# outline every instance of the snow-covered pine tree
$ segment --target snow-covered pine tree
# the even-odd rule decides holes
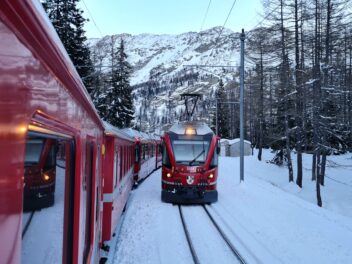
[[[132,96],[132,89],[129,83],[129,79],[131,72],[131,67],[127,60],[127,56],[124,50],[124,43],[121,39],[119,50],[115,48],[116,39],[113,35],[111,38],[111,71],[106,80],[106,89],[101,97],[105,102],[102,108],[107,112],[101,114],[102,118],[106,120],[113,125],[121,128],[130,126],[133,119],[134,114]]]
[[[226,95],[223,81],[220,79],[218,86],[217,92],[216,92],[218,112],[217,114],[218,126],[218,135],[223,138],[229,138],[229,120],[228,105],[224,102],[228,101]]]
[[[46,0],[42,3],[44,8],[66,50],[84,83],[88,92],[92,95],[93,91],[94,75],[94,68],[90,56],[90,51],[86,41],[87,39],[83,28],[84,24],[88,20],[83,17],[83,11],[77,7],[78,0],[67,0],[63,1],[53,0]]]
[[[120,95],[122,108],[120,115],[123,127],[129,127],[131,124],[134,117],[134,111],[132,95],[132,88],[130,85],[129,79],[132,71],[132,67],[127,60],[127,55],[125,52],[125,48],[123,39],[121,39],[120,46],[118,51],[117,62],[117,67],[119,74],[118,78],[119,84],[119,89],[121,92],[121,97]]]

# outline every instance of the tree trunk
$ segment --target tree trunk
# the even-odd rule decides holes
[[[312,179],[310,180],[315,181],[317,177],[316,176],[316,153],[314,153],[312,157]]]
[[[297,175],[296,184],[302,188],[302,182],[303,178],[302,169],[302,124],[303,104],[302,100],[301,81],[301,71],[300,66],[301,66],[299,58],[300,58],[299,47],[299,30],[298,21],[299,23],[298,16],[298,0],[295,0],[294,8],[295,14],[295,59],[296,67],[295,65],[296,85],[296,117],[295,119],[297,128],[296,131],[296,140],[297,162]]]
[[[324,185],[325,176],[326,160],[326,153],[323,153],[322,157],[321,168],[321,177],[320,181],[321,185],[325,186]]]
[[[264,87],[264,82],[263,63],[263,48],[261,45],[260,50],[260,83],[259,108],[260,106],[259,113],[259,139],[258,141],[259,145],[258,160],[262,161],[262,157],[263,137],[263,124],[264,104],[264,91],[263,93]]]
[[[302,165],[302,153],[298,151],[297,152],[297,176],[296,183],[301,189],[302,187],[303,175],[302,170],[303,172]]]
[[[294,181],[293,172],[292,162],[291,158],[291,154],[289,138],[289,131],[288,124],[287,115],[286,113],[285,117],[286,137],[286,151],[288,167],[289,177],[289,182],[293,182]]]
[[[321,174],[321,170],[320,157],[320,153],[318,150],[317,157],[317,163],[316,167],[317,169],[316,176],[317,174],[316,186],[317,204],[320,207],[322,207],[321,188],[320,190]]]

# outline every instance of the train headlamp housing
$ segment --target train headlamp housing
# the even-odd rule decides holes
[[[189,127],[190,128],[186,128],[185,133],[187,135],[196,135],[197,133],[196,134],[196,129]]]
[[[208,177],[209,179],[213,179],[214,177],[213,173],[211,173]]]
[[[168,178],[172,177],[171,176],[171,173],[167,173],[166,176]]]

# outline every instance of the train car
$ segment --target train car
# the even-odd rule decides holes
[[[136,185],[142,181],[154,171],[158,168],[157,155],[157,137],[153,137],[152,135],[142,132],[140,132],[130,128],[122,129],[122,132],[135,140],[134,168],[134,180]]]
[[[1,1],[0,10],[0,164],[1,171],[0,176],[0,263],[99,263],[100,252],[102,209],[100,205],[102,198],[101,155],[104,129],[86,90],[39,1],[10,0],[12,1]],[[55,188],[50,191],[55,198],[53,205],[38,211],[24,212],[24,199],[27,203],[26,190],[28,186],[43,186],[29,179],[33,173],[25,170],[44,169],[35,175],[53,180]],[[38,156],[45,155],[42,151],[49,141],[64,151],[62,168],[55,165],[55,159],[46,171],[46,166],[34,168],[30,163]]]
[[[218,142],[219,138],[215,135],[209,127],[203,123],[192,121],[174,124],[164,135],[163,140],[162,183],[162,190],[161,197],[162,201],[172,203],[212,203],[217,201],[218,195],[216,187],[217,183],[218,151],[219,153]]]
[[[105,131],[104,140],[105,151],[103,157],[103,177],[104,181],[103,194],[103,216],[102,237],[103,249],[107,252],[109,249],[109,242],[112,238],[120,219],[134,182],[133,176],[134,168],[134,159],[135,143],[134,139],[121,132],[122,131],[106,122],[104,122]]]

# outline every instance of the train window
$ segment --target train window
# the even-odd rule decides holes
[[[118,181],[117,174],[117,148],[115,148],[114,153],[113,171],[113,185],[115,189],[117,186]]]
[[[56,154],[58,149],[56,144],[53,144],[53,141],[49,151],[48,156],[45,163],[44,168],[45,169],[49,169],[54,167],[56,163]],[[51,139],[50,141],[52,141]]]
[[[24,164],[22,230],[22,238],[21,257],[22,263],[55,263],[70,262],[72,258],[73,218],[74,150],[74,144],[72,140],[67,139],[55,138],[51,135],[41,134],[29,131],[26,141]],[[62,152],[58,156],[58,149]]]
[[[122,170],[123,168],[122,173],[122,177],[126,176],[125,175],[125,170],[127,158],[126,160],[127,156],[126,158],[126,151],[125,146],[121,147],[123,148],[123,155],[122,153],[123,157],[123,166]]]
[[[132,156],[133,150],[131,146],[129,148],[129,170],[132,164],[132,159],[133,157]]]
[[[25,157],[25,163],[30,164],[35,164],[39,163],[40,156],[42,151],[44,139],[28,139],[26,144]]]
[[[131,150],[129,146],[128,148],[128,169],[129,171],[131,160]]]
[[[217,150],[218,144],[217,144],[214,151],[212,159],[210,164],[210,168],[214,168],[218,166],[218,154]]]
[[[140,159],[140,145],[139,144],[135,146],[135,162],[138,163],[139,163]]]
[[[123,176],[123,171],[124,161],[125,157],[124,159],[123,147],[121,145],[120,150],[120,156],[121,160],[120,167],[120,180],[121,180]]]
[[[168,153],[167,152],[166,146],[163,143],[163,148],[162,146],[163,152],[162,150],[163,154],[163,157],[162,162],[163,166],[170,168],[171,168],[171,164]]]
[[[146,148],[145,144],[142,144],[142,159],[145,160],[146,158]]]
[[[116,167],[117,173],[117,179],[121,179],[121,157],[122,159],[121,151],[120,147],[117,147],[117,163]]]

